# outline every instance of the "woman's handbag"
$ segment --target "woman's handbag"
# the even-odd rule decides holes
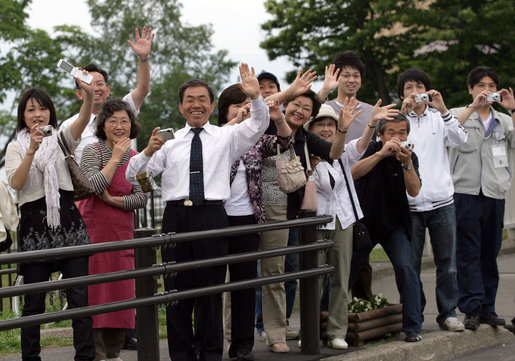
[[[9,230],[14,231],[18,225],[19,221],[18,215],[18,211],[9,191],[7,187],[4,182],[0,181],[0,252],[9,249],[12,244],[12,240],[9,236]]]
[[[306,184],[306,176],[304,172],[304,169],[299,159],[296,155],[292,145],[289,150],[290,154],[290,158],[287,162],[281,159],[280,154],[280,146],[278,143],[277,150],[278,158],[276,162],[277,174],[277,182],[281,191],[285,193],[290,193],[295,191],[299,189]]]
[[[315,180],[312,174],[311,160],[310,159],[307,147],[307,143],[305,143],[304,151],[305,151],[306,160],[308,171],[308,180],[305,186],[305,190],[303,199],[301,207],[302,210],[312,210],[316,211],[318,209],[317,194],[317,188]]]
[[[343,163],[340,158],[339,161],[345,180],[348,192],[352,205],[356,221],[353,226],[353,252],[365,250],[371,250],[373,245],[372,244],[369,232],[365,224],[360,221],[358,217],[355,205],[354,198],[352,195],[351,189],[344,168]]]
[[[75,159],[75,155],[71,153],[64,138],[63,138],[59,132],[57,139],[60,146],[62,150],[65,155],[65,161],[68,167],[74,189],[73,192],[73,197],[74,201],[84,199],[94,194],[94,188],[91,182],[80,168]]]

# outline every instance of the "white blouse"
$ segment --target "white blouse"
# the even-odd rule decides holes
[[[320,229],[329,230],[334,230],[336,217],[338,219],[343,229],[345,229],[352,225],[356,220],[346,184],[339,161],[334,160],[332,165],[325,161],[320,162],[316,167],[315,172],[315,179],[317,186],[318,208],[317,215],[329,215],[333,216],[333,221],[325,225],[320,227]],[[363,154],[365,149],[360,154],[357,149],[358,138],[345,145],[345,150],[341,157],[343,163],[354,201],[359,219],[363,218],[363,215],[355,189],[351,173],[351,165],[359,160]],[[334,188],[332,187],[329,174],[334,180]]]

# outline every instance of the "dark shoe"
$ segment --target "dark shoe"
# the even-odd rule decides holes
[[[471,330],[475,330],[479,327],[480,323],[480,316],[478,313],[474,312],[470,314],[466,314],[464,321],[465,328]]]
[[[124,344],[123,349],[130,350],[137,350],[138,344],[137,339],[136,337],[132,337],[130,338],[126,337],[125,339],[125,343]]]
[[[246,351],[242,352],[237,352],[237,361],[252,361],[254,360],[254,356],[252,352],[253,351]]]
[[[490,325],[494,327],[501,326],[505,326],[506,324],[505,320],[502,318],[498,317],[496,313],[492,312],[491,313],[483,314],[480,317],[480,323],[486,324]]]
[[[416,342],[421,341],[422,338],[421,337],[419,333],[415,332],[406,332],[406,336],[405,341],[408,342]]]

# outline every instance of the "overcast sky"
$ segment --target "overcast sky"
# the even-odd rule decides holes
[[[259,43],[264,39],[265,35],[259,25],[271,17],[265,12],[263,0],[242,1],[238,0],[183,0],[182,17],[183,22],[187,22],[191,25],[212,24],[214,31],[212,38],[215,48],[228,50],[230,59],[239,62],[246,61],[258,71],[265,69],[277,75],[281,83],[285,85],[284,75],[287,71],[292,70],[292,65],[284,58],[273,61],[269,61],[265,51],[259,47]],[[76,25],[80,26],[83,30],[91,32],[89,10],[85,0],[32,0],[29,10],[30,17],[28,23],[35,28],[41,28],[51,33],[53,26],[61,24]],[[237,68],[235,68],[231,76],[231,83],[237,80]]]

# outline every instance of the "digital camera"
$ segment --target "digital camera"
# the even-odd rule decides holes
[[[44,126],[38,127],[35,129],[41,130],[43,134],[43,137],[51,136],[53,133],[53,127],[51,125],[48,125]]]
[[[426,93],[421,93],[423,94],[417,94],[415,97],[415,102],[418,103],[424,103],[432,101],[432,97],[430,95]]]
[[[502,98],[499,92],[495,92],[491,93],[487,96],[486,101],[491,102],[500,102]]]
[[[409,151],[413,150],[413,143],[412,143],[409,141],[404,141],[399,144],[407,150],[411,150]]]

